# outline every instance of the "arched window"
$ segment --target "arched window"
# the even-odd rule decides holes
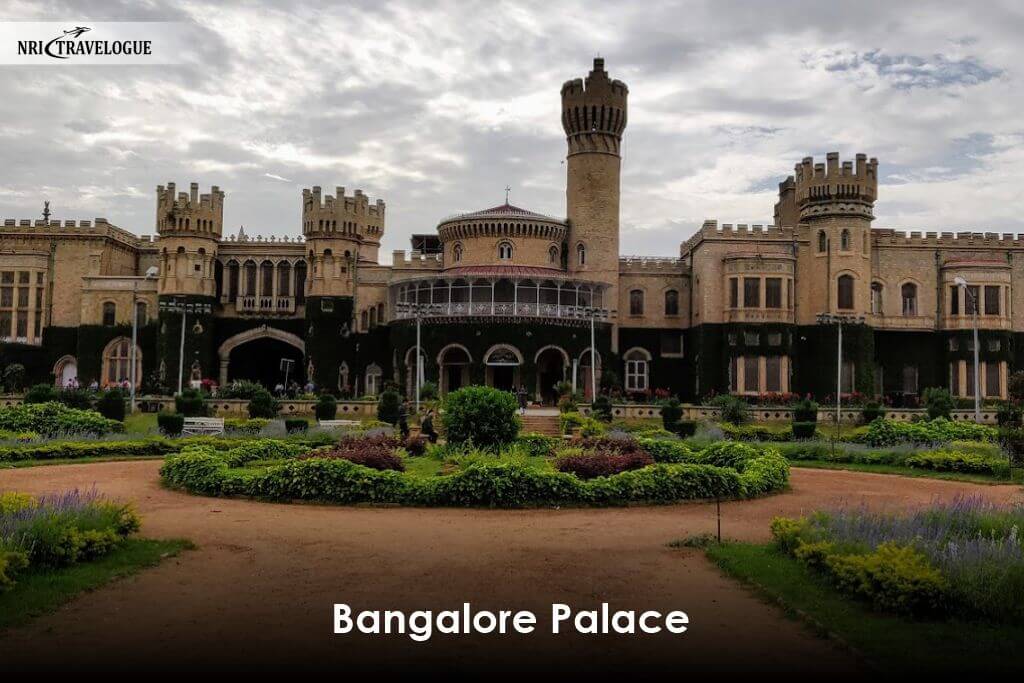
[[[271,296],[273,293],[273,280],[274,272],[273,263],[267,259],[260,265],[261,283],[261,290],[260,294],[263,296]]]
[[[131,379],[130,371],[131,355],[131,344],[129,339],[125,337],[120,337],[111,341],[104,349],[102,359],[102,380],[105,385],[115,385]],[[141,383],[142,371],[142,364],[141,351],[136,347],[135,359],[136,363],[136,371],[135,378],[136,384]]]
[[[462,260],[463,252],[463,248],[461,244],[456,244],[453,248],[453,258],[454,262],[459,262]]]
[[[511,243],[507,242],[501,242],[498,247],[498,256],[500,260],[511,260],[513,256],[513,248]]]
[[[377,323],[377,314],[376,307],[371,307],[369,310],[369,327],[372,328],[376,327]]]
[[[371,364],[366,370],[365,375],[365,393],[371,396],[375,396],[380,393],[382,382],[383,373],[380,367],[375,364]]]
[[[629,299],[630,315],[644,315],[644,291],[637,289],[635,289],[630,291]]]
[[[626,375],[626,382],[625,387],[627,391],[637,392],[638,391],[647,391],[649,383],[648,382],[650,354],[644,350],[638,348],[627,351],[624,356]]]
[[[379,303],[377,306],[377,316],[378,324],[385,325],[385,308],[383,303]]]
[[[300,261],[295,264],[295,295],[297,304],[303,304],[305,301],[305,285],[307,269],[306,263],[304,261]]]
[[[679,314],[679,296],[677,290],[669,290],[665,292],[664,309],[665,316],[675,316]]]
[[[843,229],[841,233],[841,250],[846,251],[850,249],[850,231],[847,229]]]
[[[146,324],[148,317],[147,304],[142,301],[136,302],[136,324],[139,328]]]
[[[586,265],[586,250],[585,246],[581,243],[579,243],[576,248],[577,260],[579,266]]]
[[[818,236],[818,253],[825,253],[827,250],[827,237],[825,231],[819,231]]]
[[[115,325],[116,317],[116,305],[112,302],[104,302],[102,306],[102,324],[105,326],[111,326]]]
[[[559,255],[558,252],[558,248],[552,245],[549,249],[549,264],[557,264]]]
[[[871,286],[871,310],[872,314],[879,315],[883,315],[883,285],[878,282],[873,282]]]
[[[917,316],[917,288],[915,284],[911,283],[906,283],[901,287],[902,311],[904,316]]]
[[[360,317],[360,325],[362,330],[364,331],[368,329],[368,313],[366,310],[362,310]]]
[[[277,269],[278,273],[278,296],[287,297],[291,296],[291,265],[286,260],[278,263]]]
[[[257,274],[257,267],[254,261],[247,261],[244,266],[245,280],[244,296],[256,296]]]
[[[850,310],[854,309],[854,279],[850,274],[839,275],[837,284],[838,308],[842,310]]]

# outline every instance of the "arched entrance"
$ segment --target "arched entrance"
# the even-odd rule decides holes
[[[270,388],[285,380],[285,371],[282,367],[282,358],[291,361],[287,374],[289,384],[293,379],[301,384],[306,376],[304,359],[305,345],[302,339],[291,333],[264,325],[233,336],[223,342],[218,349],[220,364],[220,383],[225,386],[230,380],[245,379],[258,382]]]
[[[491,347],[484,356],[485,372],[485,381],[488,386],[507,391],[514,391],[520,385],[520,369],[523,363],[522,354],[514,347],[502,344]]]
[[[540,349],[535,357],[536,379],[536,394],[544,404],[555,404],[558,399],[558,391],[555,386],[566,379],[566,374],[569,364],[569,358],[567,353],[559,347],[551,345]]]
[[[440,369],[440,382],[439,391],[443,395],[468,385],[470,381],[469,368],[472,361],[470,354],[464,346],[457,344],[451,344],[443,349],[438,356],[437,362]]]
[[[70,355],[65,355],[57,361],[53,369],[53,373],[55,380],[55,386],[59,388],[65,388],[71,386],[77,386],[78,382],[77,371],[77,361],[75,357]]]

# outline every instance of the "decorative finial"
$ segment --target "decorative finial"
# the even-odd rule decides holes
[[[509,197],[511,189],[510,186],[506,186],[505,191],[505,204],[507,205],[509,202]]]
[[[49,222],[49,220],[51,213],[49,207],[51,201],[45,200],[44,203],[44,208],[42,214],[43,218],[45,222]]]

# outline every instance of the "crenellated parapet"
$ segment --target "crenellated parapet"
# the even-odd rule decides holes
[[[877,198],[878,186],[877,170],[878,162],[876,158],[869,159],[863,154],[856,154],[856,162],[846,161],[841,163],[837,152],[827,153],[825,163],[815,163],[812,157],[805,157],[795,168],[793,179],[794,196],[800,219],[805,222],[824,217],[856,216],[873,220],[873,205]],[[780,187],[780,197],[789,189],[785,181]]]
[[[570,156],[577,153],[600,152],[618,155],[623,131],[627,122],[627,106],[628,88],[622,81],[610,79],[604,68],[604,59],[595,58],[593,69],[585,79],[575,79],[565,82],[561,90],[563,128],[567,136]]]
[[[200,194],[198,183],[191,183],[189,192],[176,193],[176,184],[171,182],[166,185],[157,185],[156,228],[159,234],[164,236],[175,235],[209,237],[219,239],[222,233],[223,219],[224,193],[218,186],[212,186],[210,193]]]
[[[324,194],[320,186],[303,190],[302,230],[305,237],[348,237],[359,240],[379,243],[384,231],[385,221],[385,202],[379,199],[372,203],[367,195],[357,188],[352,196],[346,196],[344,187],[336,187],[336,195]]]

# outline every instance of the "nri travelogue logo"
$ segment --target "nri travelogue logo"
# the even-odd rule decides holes
[[[110,55],[114,56],[129,55],[152,55],[152,40],[97,40],[81,39],[82,35],[92,30],[85,26],[77,26],[72,29],[63,31],[62,34],[48,41],[38,40],[18,40],[18,55],[44,55],[57,59],[68,59],[77,55]]]
[[[55,22],[24,22],[9,21],[0,23],[0,64],[15,65],[61,65],[178,64],[196,60],[194,46],[203,42],[200,26],[183,22],[91,22],[77,21]]]

